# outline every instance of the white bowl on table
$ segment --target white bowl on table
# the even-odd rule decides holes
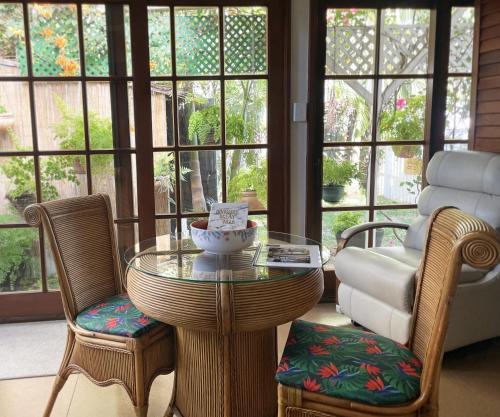
[[[250,220],[247,221],[247,229],[225,231],[207,230],[208,220],[199,220],[194,222],[190,225],[191,233],[191,238],[197,247],[210,253],[219,254],[228,254],[240,251],[251,246],[255,239],[257,232],[257,223]]]

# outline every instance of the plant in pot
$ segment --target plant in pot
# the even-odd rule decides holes
[[[323,198],[325,201],[335,203],[341,200],[345,193],[345,187],[351,183],[355,179],[358,174],[357,165],[348,160],[344,160],[339,162],[332,158],[327,156],[325,156],[323,160]]]
[[[7,110],[7,109],[4,105],[0,104],[0,133],[5,133],[9,131],[13,126],[15,121],[13,114]]]
[[[263,202],[267,202],[267,161],[264,160],[253,164],[248,167],[242,169],[229,181],[228,188],[228,201],[233,202],[247,202],[250,210],[261,210],[266,208]]]
[[[363,223],[363,212],[357,211],[350,212],[342,212],[335,216],[333,221],[332,230],[338,242],[340,239],[343,231],[353,226]],[[347,246],[351,246],[363,248],[365,247],[366,238],[367,232],[357,234],[350,239]],[[376,246],[381,246],[384,234],[384,229],[376,229],[375,234]]]
[[[394,106],[390,105],[385,108],[381,115],[379,128],[382,140],[387,141],[413,141],[422,139],[424,135],[425,105],[426,96],[422,95],[406,98],[399,98],[395,99]],[[410,158],[421,157],[421,146],[409,144],[407,145],[392,145],[392,149],[395,155],[399,158]]]

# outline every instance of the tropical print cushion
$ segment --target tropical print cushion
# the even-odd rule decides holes
[[[88,307],[78,314],[76,318],[76,324],[82,328],[91,331],[134,338],[144,334],[159,323],[155,320],[148,317],[138,310],[132,303],[127,294],[120,294],[109,298],[102,302]]]
[[[385,337],[361,330],[349,328],[328,326],[297,320],[292,325],[283,355],[277,371],[276,378],[281,384],[336,397],[374,405],[393,405],[408,402],[418,397],[420,392],[420,377],[422,365],[419,359],[406,347]]]

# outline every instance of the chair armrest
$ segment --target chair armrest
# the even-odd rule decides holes
[[[371,230],[375,229],[384,228],[389,228],[408,229],[409,225],[404,223],[388,222],[369,222],[359,225],[353,226],[345,230],[341,233],[341,237],[337,245],[337,253],[344,248],[352,237],[360,233]]]

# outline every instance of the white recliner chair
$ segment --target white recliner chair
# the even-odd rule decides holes
[[[335,260],[335,271],[340,283],[338,290],[338,302],[341,312],[368,329],[402,343],[408,342],[417,272],[425,242],[428,216],[437,208],[443,206],[454,206],[486,221],[500,233],[500,154],[480,152],[445,152],[437,152],[428,165],[426,176],[428,184],[419,196],[418,203],[419,215],[411,225],[395,223],[367,223],[347,229],[342,234]],[[474,269],[468,266],[463,267],[451,313],[445,349],[450,350],[500,335],[500,264],[488,271]],[[382,227],[408,229],[402,247],[376,247],[363,249],[355,247],[346,247],[349,240],[355,234]]]

